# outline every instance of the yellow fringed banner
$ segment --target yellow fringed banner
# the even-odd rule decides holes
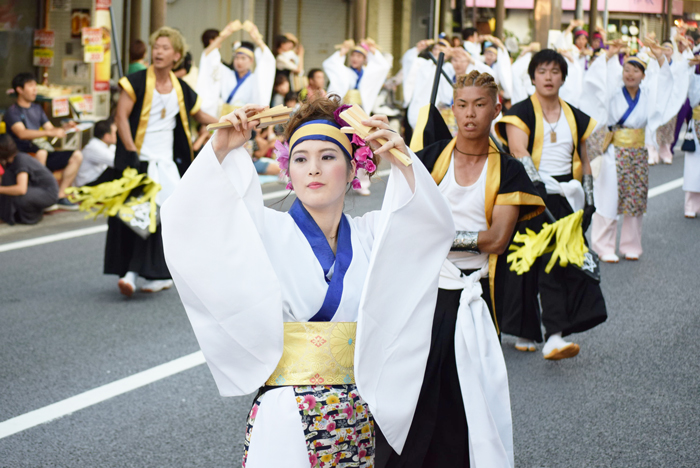
[[[538,234],[528,228],[525,234],[516,233],[512,244],[509,248],[512,252],[508,254],[507,261],[511,263],[510,270],[520,275],[528,272],[536,260],[544,254],[552,252],[551,258],[545,269],[546,273],[549,273],[558,260],[561,267],[566,267],[569,263],[582,267],[584,263],[584,256],[588,251],[584,241],[582,226],[583,210],[578,211],[551,224],[545,222]]]
[[[136,210],[146,203],[150,204],[148,231],[154,233],[157,227],[156,212],[157,214],[156,195],[161,189],[160,185],[156,183],[145,174],[139,174],[136,169],[128,168],[124,170],[122,178],[94,186],[72,187],[65,190],[70,202],[80,203],[80,211],[90,212],[86,218],[96,218],[100,215],[112,217],[116,216],[128,223],[137,215]],[[138,197],[130,196],[131,192],[140,186],[144,193]]]

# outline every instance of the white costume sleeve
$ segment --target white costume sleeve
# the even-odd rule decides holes
[[[276,60],[269,48],[265,45],[264,48],[255,48],[255,70],[252,77],[255,81],[255,85],[257,89],[257,97],[255,103],[266,107],[270,104],[274,83],[276,68]]]
[[[511,97],[511,103],[515,104],[528,98],[532,93],[532,86],[530,78],[527,71],[531,58],[532,54],[528,52],[519,56],[512,65],[513,81],[513,93]]]
[[[573,62],[566,58],[565,58],[568,68],[567,76],[565,81],[559,92],[560,97],[574,106],[578,108],[580,104],[580,100],[582,93],[582,81],[583,75],[581,72],[579,63],[575,59]]]
[[[579,109],[597,121],[596,130],[607,126],[608,118],[608,101],[607,74],[607,65],[604,56],[599,56],[591,65],[584,76],[582,87],[582,95],[587,97],[581,100]]]
[[[403,73],[403,85],[404,107],[407,107],[411,100],[413,89],[413,85],[414,79],[411,73],[413,65],[418,55],[417,47],[414,47],[405,52],[401,60]]]
[[[691,107],[694,108],[700,104],[700,75],[695,74],[695,66],[691,70],[690,82],[689,91],[689,99]]]
[[[355,352],[355,375],[359,392],[367,402],[383,433],[394,450],[401,453],[412,421],[421,387],[429,350],[439,272],[451,246],[455,229],[449,207],[429,173],[415,155],[411,154],[416,183],[414,195],[406,202],[410,190],[399,169],[393,166],[381,212],[376,220],[377,225],[368,274],[360,307],[360,317],[357,328],[357,346]],[[413,265],[421,265],[419,271]]]
[[[513,94],[513,73],[511,59],[507,51],[499,47],[498,50],[498,56],[496,64],[499,84],[503,90],[506,99],[510,99]]]
[[[669,120],[676,116],[687,99],[690,82],[690,76],[688,72],[688,63],[686,57],[677,53],[674,57],[673,62],[670,66],[670,70],[673,77],[673,85],[670,99],[668,103],[668,109],[664,116],[670,115]]]
[[[688,87],[688,77],[687,72],[679,73],[677,68],[674,74],[671,68],[664,57],[663,65],[659,67],[658,61],[653,58],[648,67],[654,72],[649,76],[650,80],[645,87],[650,92],[650,101],[648,109],[648,118],[646,130],[647,138],[651,137],[654,145],[657,145],[656,138],[656,131],[678,113],[680,106],[676,109],[672,108],[674,88],[678,86],[687,91]]]
[[[221,165],[217,159],[209,142],[192,164],[172,195],[162,207],[163,244],[167,263],[201,348],[222,396],[233,396],[249,394],[261,386],[274,370],[282,354],[283,338],[283,310],[280,286],[263,244],[264,220],[262,193],[252,161],[245,149],[240,148],[231,152]],[[260,278],[264,278],[264,288],[261,288]]]
[[[323,62],[323,69],[329,80],[328,90],[328,94],[336,94],[343,98],[350,88],[350,84],[348,81],[348,70],[344,63],[345,57],[340,55],[340,52],[336,52]]]
[[[201,57],[198,77],[195,90],[201,99],[201,109],[205,112],[213,116],[219,116],[219,110],[223,73],[221,68],[226,68],[222,63],[219,49],[214,49],[207,56],[203,51]]]
[[[380,52],[378,51],[375,53],[368,52],[367,60],[367,64],[364,70],[362,78],[358,87],[362,100],[362,106],[367,114],[371,114],[373,110],[375,101],[385,82],[391,68],[391,62]]]

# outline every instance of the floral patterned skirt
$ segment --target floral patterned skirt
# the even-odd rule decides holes
[[[311,468],[337,467],[342,468],[372,468],[374,464],[375,430],[374,421],[365,402],[360,396],[355,384],[326,386],[317,385],[311,386],[293,386],[303,431],[305,436]],[[245,467],[255,419],[263,397],[261,394],[255,399],[248,417],[244,447],[243,467]]]
[[[660,147],[664,145],[671,145],[675,138],[675,129],[677,120],[677,116],[674,116],[670,121],[658,128],[657,133],[657,142]]]
[[[632,216],[641,216],[646,212],[648,191],[648,176],[649,172],[648,161],[648,153],[646,148],[631,148],[615,147],[616,165],[618,188],[618,214],[622,214]]]

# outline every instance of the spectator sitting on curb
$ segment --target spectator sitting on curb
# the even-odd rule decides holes
[[[0,139],[0,163],[5,171],[2,177],[0,185],[0,219],[12,226],[16,223],[25,224],[35,224],[42,220],[44,210],[51,207],[56,207],[58,196],[58,184],[50,171],[35,159],[25,153],[19,152],[14,140],[7,134],[1,134]]]
[[[114,168],[114,162],[117,139],[117,125],[110,119],[97,122],[94,127],[93,137],[83,149],[83,160],[75,180],[75,186],[95,185],[115,179]]]
[[[74,181],[83,158],[81,151],[76,150],[60,151],[48,151],[37,146],[37,139],[43,139],[47,137],[63,137],[67,133],[61,128],[56,128],[52,125],[41,106],[35,103],[37,92],[37,85],[35,77],[30,73],[20,73],[12,79],[12,88],[17,95],[17,102],[9,107],[4,116],[8,134],[12,136],[19,151],[32,155],[52,172],[64,170],[59,184],[58,203],[60,208],[70,210],[77,210],[79,206],[68,201],[65,194],[65,189],[71,186]]]

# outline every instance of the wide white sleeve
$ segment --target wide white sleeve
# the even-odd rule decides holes
[[[355,375],[359,392],[367,402],[374,417],[393,449],[401,453],[412,421],[421,387],[430,346],[432,324],[437,295],[439,272],[451,246],[455,229],[449,207],[429,173],[415,155],[411,154],[415,179],[415,192],[412,193],[399,168],[392,167],[381,212],[373,218],[375,234],[368,272],[360,305],[355,354]]]
[[[404,107],[407,107],[409,102],[410,102],[413,90],[413,80],[411,79],[411,71],[414,63],[418,55],[418,51],[415,46],[404,53],[401,60],[403,73],[403,79],[402,86],[403,84]]]
[[[249,394],[259,388],[273,372],[281,356],[283,347],[283,309],[280,286],[264,246],[265,230],[265,212],[260,185],[250,156],[242,147],[232,151],[220,165],[209,142],[194,161],[161,211],[164,250],[166,261],[202,351],[222,396],[232,396]]]
[[[511,58],[507,50],[499,47],[498,50],[498,58],[496,64],[499,84],[503,91],[506,99],[510,99],[513,93],[513,74]]]
[[[646,131],[647,138],[651,137],[654,145],[657,145],[656,136],[656,130],[670,120],[678,111],[678,109],[671,108],[674,89],[676,86],[683,87],[687,91],[687,73],[679,74],[675,75],[665,58],[661,67],[654,58],[647,67],[653,70],[652,74],[644,80],[651,79],[646,85],[650,96],[650,101],[647,108],[648,116]]]
[[[407,108],[412,100],[416,87],[416,81],[421,68],[423,63],[427,62],[428,60],[416,57],[416,59],[412,61],[410,70],[404,74],[403,88],[404,90],[404,107]]]
[[[695,73],[695,66],[691,70],[689,92],[689,99],[691,107],[695,107],[700,105],[700,75]]]
[[[528,52],[519,56],[512,65],[513,81],[513,92],[511,98],[511,103],[515,104],[524,100],[530,96],[532,84],[527,72],[532,55],[532,54]]]
[[[276,61],[274,56],[267,46],[255,48],[255,60],[256,66],[253,76],[257,89],[256,105],[267,106],[270,104],[274,83],[276,71]]]
[[[608,126],[608,115],[609,101],[607,83],[607,65],[605,61],[605,57],[599,56],[591,65],[586,73],[584,74],[581,95],[586,97],[581,100],[579,109],[597,121],[596,130]]]
[[[221,91],[223,73],[221,68],[225,68],[222,63],[219,49],[214,49],[207,56],[203,51],[200,60],[199,73],[197,77],[197,82],[195,90],[201,99],[201,109],[205,112],[213,116],[218,116],[218,109]]]
[[[688,96],[688,92],[690,84],[690,76],[688,72],[688,63],[686,58],[680,54],[677,54],[677,57],[674,57],[673,62],[670,66],[670,71],[673,78],[673,84],[669,101],[663,117],[670,116],[668,120],[670,120],[679,113]]]
[[[615,55],[608,60],[605,55],[601,55],[594,61],[602,60],[606,60],[606,73],[605,80],[607,103],[611,102],[612,98],[624,85],[622,77],[623,68],[619,61],[619,57]],[[591,68],[589,67],[589,73]]]
[[[565,58],[568,69],[566,80],[560,90],[560,97],[571,104],[575,107],[580,107],[580,102],[582,94],[582,85],[583,75],[581,71],[580,66],[577,60],[569,61],[569,59]]]
[[[367,64],[364,70],[363,76],[358,87],[362,100],[362,106],[367,114],[371,114],[374,108],[374,104],[384,84],[391,69],[391,64],[393,58],[390,60],[378,51],[375,53],[368,52]]]
[[[345,57],[340,55],[340,52],[336,52],[325,60],[322,65],[324,72],[329,79],[328,94],[336,94],[343,98],[350,88],[350,84],[348,78],[347,68],[344,63]]]

